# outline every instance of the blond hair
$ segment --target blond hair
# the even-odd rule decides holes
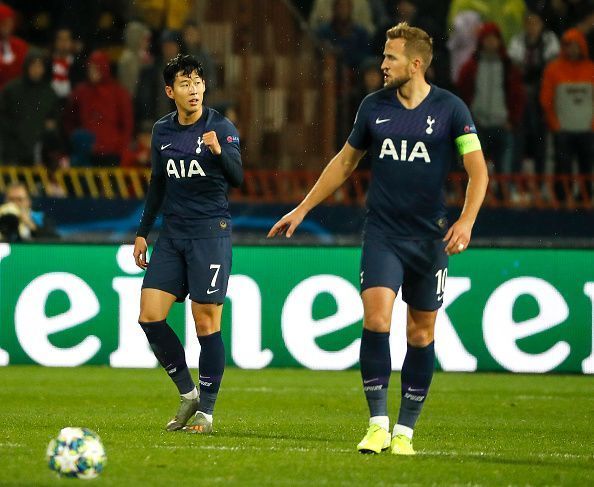
[[[402,22],[387,30],[386,34],[387,40],[398,39],[400,38],[405,40],[405,52],[409,58],[418,55],[424,63],[424,69],[427,69],[432,60],[433,54],[433,41],[427,32],[419,28],[411,26],[406,22]]]

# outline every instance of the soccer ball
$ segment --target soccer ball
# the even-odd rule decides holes
[[[47,457],[49,468],[54,471],[60,476],[84,479],[91,479],[97,477],[102,471],[106,462],[106,456],[104,448],[98,435],[94,432],[86,428],[66,427],[59,432],[58,436],[50,441],[47,450]]]

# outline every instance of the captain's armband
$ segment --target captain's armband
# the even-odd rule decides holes
[[[459,155],[463,156],[468,153],[479,150],[481,150],[481,145],[477,134],[471,133],[458,136],[455,141]]]

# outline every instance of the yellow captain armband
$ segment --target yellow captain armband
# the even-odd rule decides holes
[[[474,151],[481,150],[481,145],[477,134],[469,133],[470,134],[465,134],[458,137],[455,140],[458,152],[461,156]]]

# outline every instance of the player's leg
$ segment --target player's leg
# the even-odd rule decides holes
[[[434,344],[434,330],[437,311],[425,311],[415,309],[409,306],[407,317],[407,350],[401,372],[401,403],[397,423],[394,427],[393,432],[392,452],[398,454],[414,454],[412,447],[413,430],[419,417],[429,390],[433,374],[435,357]]]
[[[447,275],[448,258],[444,251],[445,243],[440,240],[402,243],[401,248],[403,259],[406,263],[403,290],[403,299],[408,304],[407,321],[407,350],[401,371],[401,401],[397,423],[393,428],[392,453],[409,455],[415,453],[412,447],[413,430],[419,417],[429,390],[433,374],[435,357],[434,344],[434,332],[437,312],[443,302],[443,297]]]
[[[358,450],[363,453],[378,453],[389,446],[389,419],[387,409],[387,394],[391,370],[391,361],[389,339],[393,304],[402,280],[402,265],[386,243],[376,240],[365,240],[363,247],[361,262],[361,290],[364,312],[363,327],[360,351],[360,365],[363,387],[370,413],[368,432],[358,446]]]
[[[167,430],[174,431],[182,428],[197,408],[198,402],[198,392],[186,363],[185,351],[177,335],[167,323],[166,318],[173,303],[184,298],[187,293],[187,289],[185,274],[185,265],[173,241],[166,239],[159,239],[152,254],[149,266],[143,282],[141,297],[139,323],[146,335],[151,348],[160,364],[165,370],[178,389],[180,396],[180,404],[177,414],[167,425]]]
[[[196,433],[211,433],[213,428],[213,412],[223,376],[225,365],[225,351],[220,329],[223,304],[214,303],[204,304],[192,302],[192,313],[195,321],[197,334],[201,349],[199,360],[199,376],[200,398],[198,409],[195,415],[185,428],[188,431]]]
[[[188,278],[193,317],[195,322],[197,336],[200,344],[199,371],[200,400],[197,412],[185,429],[194,433],[212,433],[214,409],[225,367],[225,351],[220,331],[222,311],[231,268],[231,245],[229,236],[216,238],[189,241],[186,251],[186,259],[188,263]]]
[[[141,307],[139,323],[146,335],[152,350],[160,364],[165,370],[178,389],[180,396],[180,404],[176,415],[167,423],[166,430],[173,431],[181,429],[198,408],[198,393],[186,363],[185,351],[177,335],[166,322],[166,317],[172,305],[176,299],[175,295],[156,289],[146,288],[141,291]]]
[[[387,408],[387,396],[391,367],[391,360],[389,340],[392,310],[396,294],[392,289],[384,287],[373,287],[363,291],[362,296],[364,311],[363,329],[360,352],[360,365],[364,391],[368,405],[370,416],[368,432],[358,446],[358,450],[362,453],[377,453],[388,448],[390,443],[389,424],[389,418]]]

